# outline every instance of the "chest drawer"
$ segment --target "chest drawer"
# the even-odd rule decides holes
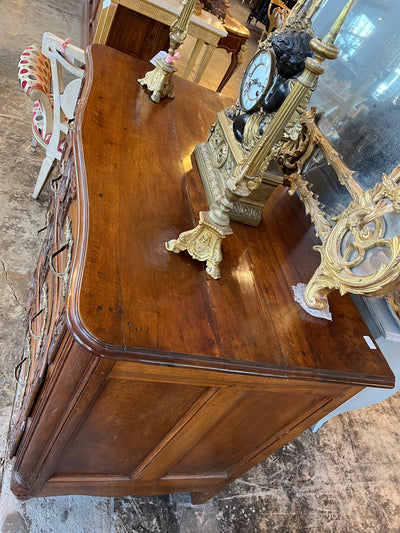
[[[76,180],[74,176],[74,166],[71,151],[67,147],[61,167],[62,171],[53,181],[53,193],[46,215],[46,225],[40,232],[45,234],[28,297],[26,319],[26,331],[22,357],[15,370],[17,385],[11,428],[11,457],[15,454],[21,439],[28,425],[32,409],[48,374],[52,369],[51,365],[66,331],[65,305],[74,249],[73,223],[71,217],[76,221],[76,207],[74,203],[76,195]]]

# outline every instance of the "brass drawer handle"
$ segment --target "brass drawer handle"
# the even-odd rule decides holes
[[[16,366],[14,372],[16,381],[20,384],[23,385],[24,383],[19,380],[22,367],[23,363],[29,358],[25,356]]]
[[[38,341],[40,340],[41,336],[42,335],[37,335],[33,332],[32,328],[32,324],[37,317],[44,312],[44,308],[42,308],[37,312],[35,313],[29,321],[28,328],[31,337]]]
[[[19,392],[18,408],[21,408],[25,395],[26,387],[28,380],[31,364],[31,352],[30,337],[28,332],[25,341],[26,349],[25,353],[26,353],[25,357],[19,362],[15,368],[14,372],[16,380],[23,387],[20,393]],[[27,369],[26,369],[24,382],[20,381],[20,376],[23,365],[27,360],[28,362]]]
[[[16,365],[14,372],[16,381],[21,385],[25,385],[30,367],[30,357],[26,356]],[[29,361],[27,374],[24,381],[25,382],[20,381],[20,376],[23,364],[28,360],[28,363]]]
[[[18,384],[22,386],[21,390],[17,392],[15,408],[19,409],[22,407],[25,396],[31,365],[31,351],[30,336],[28,331],[25,340],[25,345],[26,347],[24,351],[26,355],[22,359],[15,367],[14,372],[15,378]],[[23,366],[26,361],[28,361],[24,381],[20,381],[20,376]]]
[[[72,227],[71,220],[67,217],[64,234],[64,242],[59,250],[49,256],[49,265],[51,270],[55,275],[63,280],[62,294],[64,301],[67,293],[69,275],[72,259],[72,250],[73,246]],[[67,261],[66,267],[63,272],[57,272],[53,264],[53,258],[62,252],[67,249],[68,250]]]
[[[44,282],[42,290],[42,306],[40,310],[36,313],[31,318],[28,325],[29,335],[33,338],[38,342],[35,353],[35,359],[38,358],[41,350],[45,331],[48,312],[48,287],[46,282]],[[40,335],[35,334],[32,329],[32,324],[35,319],[44,312],[44,315]]]
[[[52,180],[51,181],[50,187],[54,194],[56,194],[58,193],[58,189],[55,185],[57,182],[63,178],[63,174],[61,172],[57,177]]]
[[[37,231],[38,235],[42,232],[46,230],[49,227],[50,215],[49,211],[47,211],[46,216],[46,222],[45,226],[40,229]]]
[[[55,178],[52,180],[51,181],[50,187],[54,194],[57,194],[58,190],[56,186],[55,188],[56,181],[57,182],[62,179],[64,174],[65,168],[65,160],[63,159],[61,163],[61,167],[59,173],[56,178]]]

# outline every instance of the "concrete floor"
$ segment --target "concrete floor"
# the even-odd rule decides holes
[[[17,66],[19,55],[28,44],[39,42],[44,31],[50,31],[62,37],[70,37],[75,44],[80,42],[82,0],[4,0],[0,4],[2,27],[0,34],[0,112],[1,122],[0,153],[0,385],[0,448],[2,483],[0,514],[1,533],[201,533],[315,532],[356,533],[400,532],[400,394],[374,406],[342,415],[330,421],[316,434],[307,431],[204,505],[193,507],[187,494],[150,498],[117,498],[63,497],[18,502],[9,490],[10,463],[7,459],[7,432],[15,386],[14,369],[20,358],[24,336],[24,307],[41,240],[36,231],[43,226],[49,192],[48,185],[38,200],[33,200],[31,195],[43,154],[39,149],[34,155],[30,151],[30,102],[18,87]],[[229,62],[229,56],[222,50],[218,50],[202,82],[211,88],[217,86]],[[245,23],[249,9],[238,0],[231,0],[233,16]],[[242,68],[229,82],[223,93],[236,96]],[[247,55],[248,59],[256,48],[256,40],[251,40]],[[184,62],[191,45],[188,40],[182,53]]]

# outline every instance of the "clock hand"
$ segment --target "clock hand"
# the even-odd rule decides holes
[[[253,80],[252,78],[246,85],[246,89],[247,87],[248,89],[253,85],[258,85],[259,87],[263,87],[263,84],[257,79]]]

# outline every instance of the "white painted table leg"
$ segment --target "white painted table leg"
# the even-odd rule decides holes
[[[204,43],[202,40],[198,39],[197,40],[191,54],[188,62],[184,71],[183,76],[184,79],[188,79],[190,77],[191,73],[199,55]]]
[[[206,50],[202,58],[196,73],[193,80],[195,83],[199,83],[204,72],[207,66],[216,47],[216,46],[209,44],[207,44]]]

